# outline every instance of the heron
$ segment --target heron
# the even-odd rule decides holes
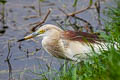
[[[19,40],[18,41],[18,42],[30,39],[36,37],[42,37],[42,41],[41,42],[42,46],[46,52],[47,52],[58,58],[70,60],[74,61],[78,61],[78,60],[80,61],[87,58],[90,53],[91,53],[94,47],[94,51],[98,52],[100,51],[99,49],[102,44],[102,48],[106,49],[106,47],[104,45],[104,41],[96,34],[89,33],[85,32],[78,31],[66,30],[62,30],[61,28],[51,24],[47,24],[42,26],[34,32],[23,38]]]

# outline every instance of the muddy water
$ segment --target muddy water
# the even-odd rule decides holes
[[[53,57],[44,51],[44,50],[41,46],[41,39],[36,38],[35,40],[23,41],[25,42],[20,43],[16,42],[16,40],[21,38],[28,34],[29,31],[31,27],[30,24],[32,24],[36,22],[41,21],[43,17],[44,17],[48,10],[49,7],[50,9],[51,7],[52,11],[47,20],[44,24],[46,24],[48,23],[57,25],[56,21],[57,22],[59,22],[63,20],[65,16],[64,15],[61,11],[58,10],[58,8],[66,9],[64,10],[67,12],[71,12],[75,10],[79,10],[84,8],[87,7],[88,3],[88,0],[79,0],[76,9],[72,7],[73,1],[74,0],[45,0],[44,2],[40,2],[39,4],[38,0],[8,0],[8,1],[5,5],[5,23],[4,25],[9,27],[4,29],[4,33],[0,33],[0,80],[6,80],[10,77],[12,76],[13,79],[18,80],[30,80],[38,78],[40,79],[40,75],[39,77],[35,75],[32,74],[31,71],[38,73],[43,73],[39,70],[47,71],[48,69],[49,68],[45,65],[49,65],[52,69],[57,69],[58,71],[60,67],[60,63],[61,63],[64,61],[60,59],[57,59]],[[86,20],[91,23],[94,28],[95,26],[95,28],[99,26],[97,21],[97,17],[96,10],[92,9],[77,15],[80,17]],[[112,4],[110,1],[106,3],[104,2],[101,3],[101,9],[105,8],[105,5],[108,4]],[[3,25],[1,21],[0,24],[0,30],[3,30]],[[2,5],[0,5],[0,12],[2,12]],[[101,16],[104,17],[102,13],[101,12]],[[41,8],[38,7],[40,6]]]

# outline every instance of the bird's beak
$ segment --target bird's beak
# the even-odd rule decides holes
[[[40,34],[38,32],[34,32],[30,34],[31,35],[26,36],[23,38],[17,41],[18,42],[19,42],[30,39],[35,37]]]

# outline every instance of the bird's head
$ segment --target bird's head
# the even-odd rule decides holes
[[[52,32],[56,31],[61,32],[63,30],[54,25],[48,24],[45,25],[41,26],[38,30],[34,32],[27,36],[26,36],[22,39],[18,40],[18,42],[30,39],[35,37],[42,36],[47,36],[51,34]]]

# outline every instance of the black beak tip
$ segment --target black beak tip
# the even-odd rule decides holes
[[[20,42],[25,40],[24,37],[23,39],[20,39],[16,42]]]

